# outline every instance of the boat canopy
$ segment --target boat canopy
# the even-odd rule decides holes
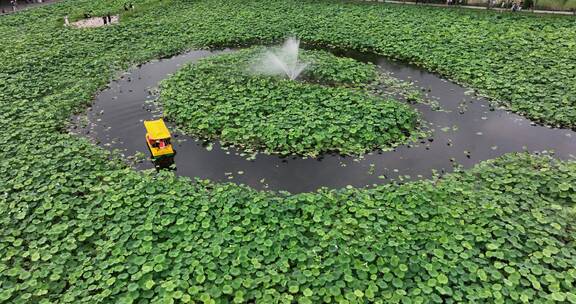
[[[156,140],[167,139],[171,137],[170,133],[163,120],[164,119],[157,119],[159,120],[145,121],[144,120],[144,124],[148,134],[149,139],[154,140]]]

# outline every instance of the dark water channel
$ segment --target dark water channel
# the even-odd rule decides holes
[[[468,168],[481,161],[498,157],[504,153],[526,151],[537,153],[550,153],[561,159],[574,159],[576,154],[576,132],[565,129],[555,129],[536,125],[521,116],[498,109],[492,109],[484,98],[470,95],[469,90],[429,72],[374,56],[361,56],[365,60],[371,60],[382,70],[390,72],[399,79],[413,82],[427,91],[428,98],[438,101],[444,111],[433,111],[430,106],[422,104],[413,105],[423,114],[423,119],[430,124],[432,135],[420,142],[400,147],[392,151],[370,153],[358,158],[335,155],[325,155],[319,159],[295,157],[283,158],[272,155],[259,154],[252,160],[233,148],[223,148],[217,143],[211,144],[209,149],[203,142],[178,132],[169,124],[173,134],[177,154],[175,158],[176,174],[222,182],[229,181],[247,185],[259,189],[286,190],[294,193],[312,191],[321,187],[340,188],[349,185],[361,187],[397,180],[425,178],[436,172],[449,172],[457,165]],[[76,117],[71,132],[89,137],[108,149],[119,149],[127,156],[141,152],[149,155],[144,138],[145,130],[142,121],[161,117],[161,109],[152,101],[157,97],[151,92],[160,82],[185,64],[222,51],[193,51],[167,59],[156,60],[131,69],[98,94],[86,117]],[[135,164],[138,169],[155,168],[150,161],[146,160]]]

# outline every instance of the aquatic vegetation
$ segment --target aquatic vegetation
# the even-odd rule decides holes
[[[390,99],[385,100],[371,95],[365,90],[351,88],[365,86],[377,80],[377,74],[373,65],[359,62],[349,58],[340,58],[323,51],[301,51],[302,62],[309,62],[309,66],[300,77],[309,81],[295,81],[278,77],[255,74],[251,69],[253,63],[265,50],[260,47],[203,59],[199,62],[187,66],[162,83],[161,98],[165,115],[182,126],[188,132],[203,138],[216,139],[250,149],[258,149],[281,154],[295,154],[316,156],[323,152],[337,151],[343,154],[358,154],[404,142],[416,133],[418,113],[407,105]]]
[[[0,172],[7,178],[0,185],[3,200],[0,221],[2,237],[0,272],[3,283],[0,298],[8,303],[54,301],[63,302],[98,301],[124,303],[171,301],[229,302],[294,301],[307,303],[380,301],[393,303],[407,297],[416,302],[432,302],[447,298],[462,302],[477,301],[497,302],[505,300],[532,303],[548,299],[574,300],[575,260],[573,209],[576,193],[576,177],[574,164],[523,155],[512,155],[436,181],[425,181],[398,186],[386,185],[369,190],[349,189],[288,196],[256,191],[233,185],[201,183],[195,185],[171,174],[145,176],[128,169],[109,165],[88,143],[68,149],[63,145],[55,146],[54,160],[41,161],[12,170],[18,160],[0,161]],[[62,171],[61,160],[77,168]],[[53,186],[58,181],[68,181],[66,186]],[[38,154],[46,153],[46,145]],[[42,196],[32,194],[41,190]]]
[[[294,195],[256,191],[232,184],[195,183],[168,173],[140,173],[126,167],[115,156],[84,140],[61,132],[72,112],[83,108],[98,89],[106,85],[114,73],[134,64],[190,48],[277,41],[290,33],[319,44],[369,50],[413,62],[449,76],[506,102],[512,109],[544,122],[574,127],[575,24],[571,18],[512,15],[487,12],[320,1],[215,1],[135,1],[136,11],[122,16],[119,26],[94,29],[63,29],[62,16],[91,9],[96,14],[107,13],[112,5],[121,13],[123,1],[80,0],[68,1],[0,18],[3,41],[0,47],[0,119],[3,123],[0,140],[0,303],[40,303],[275,302],[417,302],[576,302],[574,290],[576,246],[574,239],[575,163],[525,155],[510,155],[484,163],[468,171],[433,180],[399,185],[384,185],[371,189],[346,189]]]

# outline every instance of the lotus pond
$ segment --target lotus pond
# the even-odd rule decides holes
[[[574,128],[576,23],[571,17],[518,15],[460,10],[328,1],[228,1],[210,0],[192,1],[148,0],[134,1],[136,10],[123,14],[121,1],[67,1],[0,18],[4,40],[0,47],[0,119],[4,123],[0,139],[0,303],[320,303],[425,303],[438,302],[540,303],[561,302],[576,303],[576,244],[575,240],[576,162],[570,159]],[[121,155],[68,132],[70,117],[94,103],[89,124],[105,122],[115,111],[104,111],[99,119],[98,107],[117,96],[116,109],[150,102],[141,107],[116,112],[129,125],[141,123],[142,111],[154,116],[153,87],[181,64],[212,52],[186,50],[214,47],[276,43],[288,35],[295,35],[312,44],[373,53],[412,63],[487,95],[496,104],[544,125],[565,126],[564,130],[528,125],[530,121],[505,111],[491,110],[487,100],[464,94],[464,89],[447,81],[445,87],[430,84],[443,78],[407,66],[376,62],[377,69],[391,72],[399,80],[417,79],[416,87],[432,86],[428,96],[452,112],[437,111],[425,102],[409,105],[421,113],[424,122],[440,122],[433,116],[485,121],[481,126],[494,128],[493,134],[516,135],[511,151],[479,147],[497,153],[478,163],[461,151],[455,151],[472,168],[401,184],[380,182],[368,189],[338,186],[300,194],[256,190],[248,186],[183,177],[167,171],[134,170]],[[92,29],[62,28],[61,17],[90,10],[97,16],[113,9],[123,21],[118,26]],[[436,135],[458,131],[434,125],[433,141],[420,142],[422,152],[448,145]],[[561,157],[513,152],[525,141],[539,144],[526,150],[544,151],[554,146]],[[376,152],[355,163],[393,168],[380,163]],[[133,68],[123,79],[120,74],[132,65],[181,53],[185,54]],[[229,155],[217,146],[212,151],[186,140],[207,154]],[[341,158],[327,155],[323,161],[288,160],[308,165]],[[117,132],[116,126],[97,124],[97,128]],[[478,145],[495,137],[479,134]],[[125,141],[116,147],[132,152]],[[467,108],[459,114],[465,95]],[[402,96],[389,97],[403,103]]]

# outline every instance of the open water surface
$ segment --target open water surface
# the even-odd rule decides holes
[[[283,158],[273,155],[258,154],[251,160],[233,147],[223,147],[217,142],[208,145],[204,142],[181,133],[169,124],[173,134],[173,141],[177,153],[175,157],[176,174],[222,182],[230,181],[258,189],[284,190],[294,193],[312,191],[321,187],[340,188],[347,186],[364,187],[396,180],[416,179],[430,177],[435,171],[441,174],[452,171],[455,165],[468,168],[481,161],[495,158],[505,153],[527,151],[535,153],[552,153],[560,159],[574,159],[576,152],[576,132],[566,129],[556,129],[534,124],[530,120],[504,110],[492,108],[486,99],[470,94],[470,90],[426,71],[377,56],[348,52],[341,54],[377,64],[378,68],[387,71],[400,80],[411,81],[424,90],[429,98],[437,101],[444,111],[435,111],[430,106],[422,104],[412,105],[422,113],[432,132],[430,137],[414,144],[401,146],[392,151],[375,151],[358,158],[329,154],[316,159],[296,157]],[[169,58],[149,62],[129,70],[98,94],[87,115],[74,118],[71,132],[88,137],[108,149],[119,149],[127,156],[140,152],[149,154],[144,138],[145,130],[142,121],[161,117],[161,109],[153,102],[156,98],[154,92],[159,82],[179,70],[183,65],[224,51],[195,50]],[[137,169],[155,168],[149,160],[134,164]]]

